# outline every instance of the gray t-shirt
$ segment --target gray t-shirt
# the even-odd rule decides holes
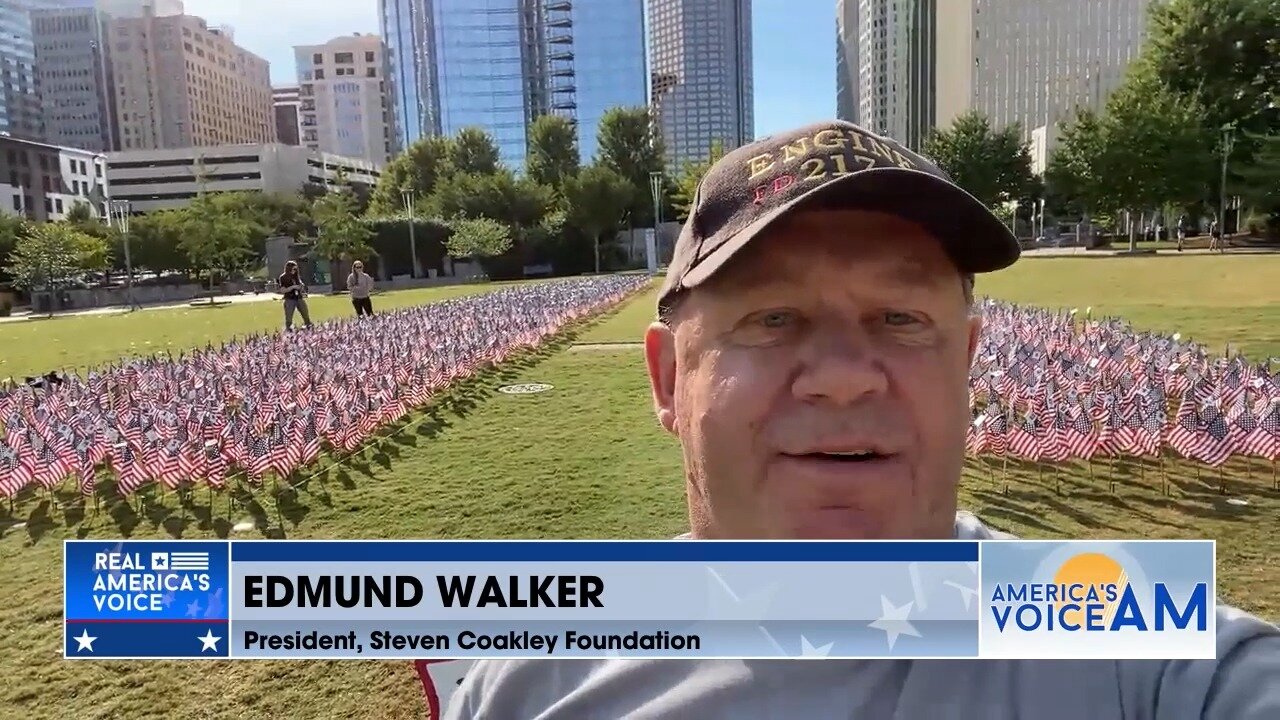
[[[1078,661],[1012,660],[647,660],[643,659],[479,661],[471,668],[444,715],[446,720],[531,720],[689,718],[700,720],[756,718],[805,719],[936,720],[1280,720],[1280,629],[1241,611],[1219,604],[1217,614],[1218,660],[1082,660]],[[1010,537],[986,527],[970,513],[957,515],[957,539],[997,539]]]

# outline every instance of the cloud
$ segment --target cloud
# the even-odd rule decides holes
[[[184,0],[186,13],[203,18],[212,26],[231,25],[236,44],[270,61],[272,82],[278,85],[296,82],[293,46],[319,44],[339,36],[356,33],[378,33],[377,0]]]

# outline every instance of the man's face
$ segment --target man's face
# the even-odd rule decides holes
[[[936,240],[914,224],[892,216],[858,211],[816,211],[796,216],[755,240],[712,279],[683,296],[670,327],[657,323],[645,335],[646,357],[659,420],[683,445],[691,528],[698,538],[927,538],[951,537],[969,413],[967,376],[981,321],[969,317],[961,277]]]

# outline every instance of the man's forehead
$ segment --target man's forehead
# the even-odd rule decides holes
[[[879,213],[849,210],[804,212],[788,219],[753,240],[707,284],[714,286],[757,286],[782,282],[800,282],[831,269],[834,263],[845,270],[850,265],[886,279],[916,285],[931,285],[940,276],[957,273],[938,240],[914,223],[898,217]]]

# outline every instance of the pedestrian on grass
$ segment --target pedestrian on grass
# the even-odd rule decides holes
[[[974,276],[1011,266],[1021,254],[1016,238],[984,205],[950,181],[936,165],[899,144],[848,123],[831,121],[773,135],[728,153],[707,171],[676,247],[658,302],[658,320],[644,334],[644,351],[657,420],[682,446],[691,539],[995,539],[1008,538],[957,506],[969,417],[968,377],[983,324],[973,304]],[[793,718],[1119,720],[1273,720],[1280,717],[1280,629],[1220,603],[1216,616],[1217,660],[1195,660],[786,661],[601,659],[480,661],[471,667],[445,718]]]
[[[293,329],[293,319],[295,312],[300,314],[307,329],[312,327],[306,300],[307,287],[300,277],[297,262],[291,260],[286,263],[284,272],[277,278],[278,290],[283,296],[286,332]]]
[[[355,261],[352,266],[352,270],[347,279],[347,287],[351,295],[352,303],[358,317],[365,315],[371,316],[373,312],[370,295],[374,284],[373,277],[363,272],[363,262]]]

